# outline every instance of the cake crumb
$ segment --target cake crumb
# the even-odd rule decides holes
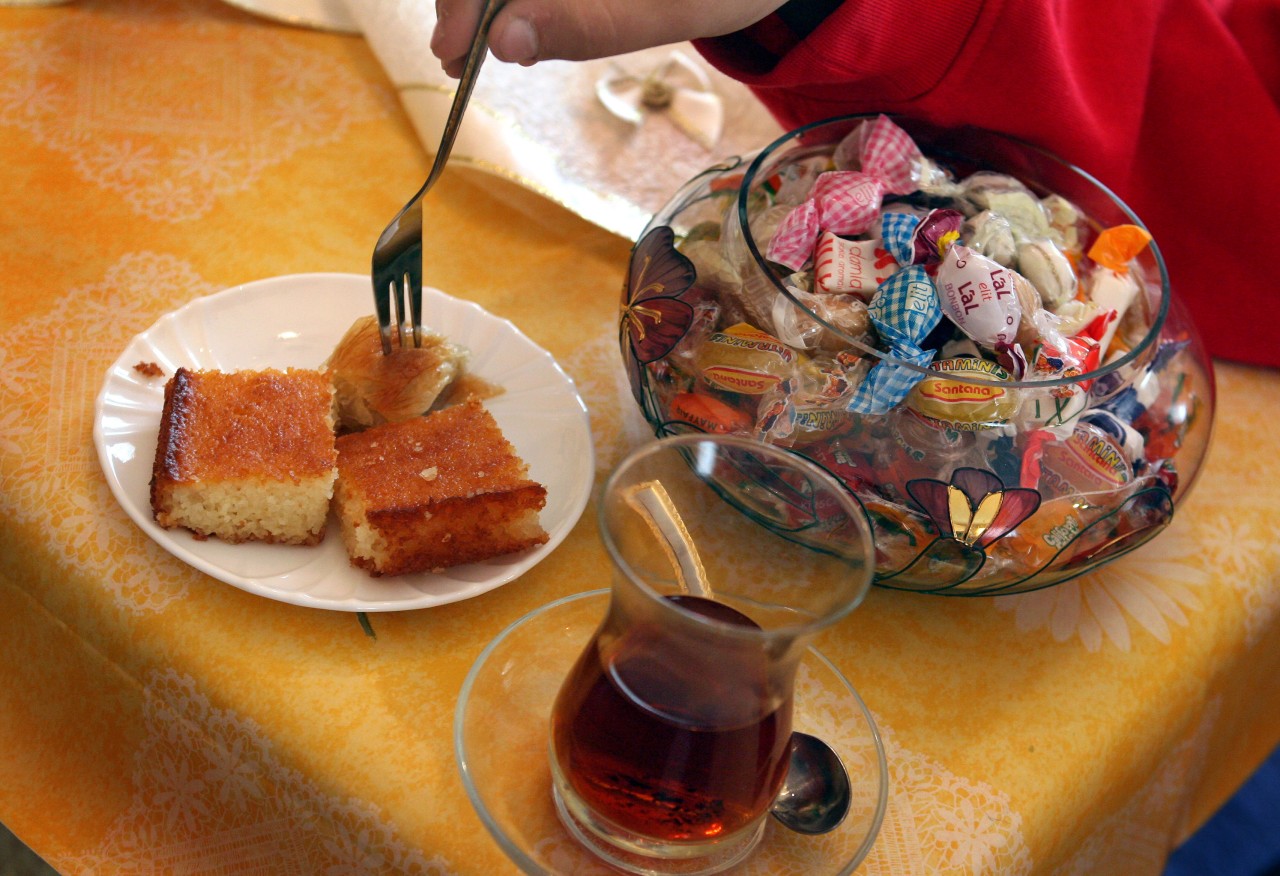
[[[143,375],[149,377],[157,377],[164,376],[164,371],[157,363],[150,361],[140,361],[134,366],[134,370]]]

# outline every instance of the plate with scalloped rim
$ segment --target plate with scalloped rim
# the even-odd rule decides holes
[[[297,605],[343,611],[372,612],[425,608],[471,598],[510,582],[545,558],[567,535],[582,515],[594,482],[594,454],[587,409],[572,381],[553,358],[514,326],[477,305],[427,287],[423,295],[423,324],[471,351],[467,372],[504,390],[483,402],[529,469],[529,476],[548,489],[540,520],[550,539],[539,548],[436,572],[377,578],[349,564],[336,519],[331,518],[325,539],[317,547],[198,540],[187,530],[166,530],[153,522],[149,489],[166,381],[178,368],[232,370],[272,368],[319,368],[355,319],[373,312],[368,276],[348,274],[300,274],[247,283],[192,301],[168,314],[133,339],[108,371],[95,405],[94,442],[104,474],[117,500],[136,525],[172,555],[217,579],[257,595]],[[166,377],[147,377],[133,367],[140,362],[155,362]]]
[[[361,32],[360,23],[348,7],[345,0],[224,0],[230,5],[255,15],[294,26],[356,35]]]

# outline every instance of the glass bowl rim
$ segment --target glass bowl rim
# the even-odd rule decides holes
[[[808,316],[860,351],[886,364],[908,369],[926,377],[937,376],[938,372],[930,368],[900,359],[853,338],[799,301],[767,266],[767,261],[759,249],[750,229],[748,203],[752,183],[769,157],[790,143],[819,128],[872,120],[882,115],[895,122],[929,124],[922,120],[900,114],[882,113],[861,113],[828,117],[787,131],[752,155],[737,190],[737,218],[749,253],[777,291]],[[946,379],[950,382],[1015,389],[1051,389],[1056,387],[1086,385],[1133,363],[1150,351],[1161,335],[1170,308],[1171,290],[1166,265],[1153,234],[1148,246],[1159,272],[1161,293],[1159,309],[1142,340],[1125,353],[1089,372],[1073,376],[1036,380],[993,380],[971,375],[948,374]],[[975,126],[947,127],[932,125],[942,130],[957,132],[969,131],[1004,141],[1018,148],[1033,152],[1081,178],[1085,184],[1093,186],[1136,225],[1151,233],[1134,211],[1108,187],[1092,175],[1048,150],[1015,137]],[[955,156],[966,158],[981,166],[986,166],[980,159],[956,152]]]

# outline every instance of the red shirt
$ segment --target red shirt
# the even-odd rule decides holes
[[[751,87],[784,126],[790,127],[845,113],[878,112],[900,114],[947,126],[976,125],[1036,143],[1092,174],[1121,197],[1143,220],[1161,248],[1176,295],[1185,303],[1213,356],[1276,367],[1280,361],[1280,0],[951,0],[845,0],[805,36],[788,29],[786,16],[774,16],[745,31],[696,44],[713,65]]]

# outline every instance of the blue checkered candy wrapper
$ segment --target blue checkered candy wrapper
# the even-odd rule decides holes
[[[914,257],[913,234],[921,219],[914,214],[899,212],[884,212],[881,218],[881,235],[883,246],[901,266],[910,265]]]
[[[873,415],[886,413],[902,401],[916,384],[925,377],[923,373],[892,362],[881,360],[869,371],[847,406],[847,410],[854,413]],[[935,351],[916,348],[908,348],[893,351],[894,358],[924,367],[932,361]]]
[[[942,318],[942,312],[935,285],[922,265],[909,265],[894,274],[879,286],[868,307],[869,315],[880,338],[896,356],[898,348],[918,348]]]

